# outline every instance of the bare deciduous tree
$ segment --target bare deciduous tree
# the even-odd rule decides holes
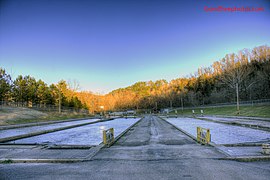
[[[247,65],[248,62],[246,58],[242,58],[244,57],[241,55],[238,56],[234,54],[230,54],[232,55],[226,55],[225,59],[222,60],[223,75],[221,77],[221,81],[230,87],[230,88],[235,89],[236,95],[237,106],[237,110],[238,114],[240,113],[239,98],[239,91],[242,81],[247,78],[247,77],[250,73],[250,71]]]

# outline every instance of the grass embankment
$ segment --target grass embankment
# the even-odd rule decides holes
[[[240,106],[240,114],[238,115],[237,113],[236,106],[218,107],[212,107],[198,108],[194,108],[195,112],[195,114],[200,115],[201,111],[200,113],[201,108],[204,112],[204,115],[217,115],[236,116],[241,116],[260,117],[265,117],[270,118],[270,105],[255,105],[253,106]],[[183,113],[185,115],[192,115],[192,109],[185,109]],[[182,114],[181,112],[183,111],[179,110],[178,109],[178,114]]]
[[[55,112],[43,112],[35,110],[29,108],[15,107],[1,107],[0,110],[0,125],[8,125],[21,124],[37,122],[42,122],[60,120],[83,118],[91,117],[92,116],[86,114],[70,113],[60,113],[62,114]]]
[[[17,119],[12,121],[8,121],[7,120],[6,125],[23,124],[28,123],[40,122],[44,122],[60,120],[75,119],[91,117],[92,116],[86,115],[72,114],[68,114],[62,113],[64,114],[55,113],[54,114],[50,114],[46,117],[31,119]]]

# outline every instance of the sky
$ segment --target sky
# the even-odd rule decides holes
[[[103,94],[118,88],[126,87],[140,81],[146,81],[163,79],[170,80],[188,75],[195,72],[200,67],[207,67],[227,54],[235,52],[245,48],[251,49],[261,45],[270,45],[270,0],[264,0],[162,0],[138,0],[134,1],[120,0],[25,0],[0,0],[0,66],[10,73],[14,79],[19,75],[29,75],[42,80],[48,84],[55,83],[61,80],[78,80],[81,89]],[[264,11],[244,12],[215,12],[205,11],[206,7],[211,8],[220,6],[225,8],[232,7],[263,7]]]

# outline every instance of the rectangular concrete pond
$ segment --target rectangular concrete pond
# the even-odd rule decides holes
[[[215,121],[226,122],[235,122],[240,124],[255,125],[266,127],[270,128],[270,121],[265,120],[261,120],[251,119],[253,118],[249,119],[233,118],[220,117],[206,116],[202,117],[199,118],[203,118],[208,119]]]
[[[21,128],[10,129],[4,130],[0,130],[0,138],[4,138],[9,137],[26,134],[43,131],[46,130],[56,129],[57,128],[70,126],[75,125],[82,124],[90,122],[93,122],[98,120],[100,119],[88,119],[84,120],[79,120],[67,122],[63,122],[51,124],[45,125],[34,126]]]
[[[199,120],[191,118],[168,118],[165,120],[173,124],[183,130],[189,133],[195,137],[197,136],[196,133],[196,128],[199,126],[204,128],[208,128],[210,129],[211,137],[211,141],[217,144],[230,144],[254,142],[265,142],[270,141],[270,133],[265,131],[248,128],[244,127],[229,125],[218,123],[201,120]]]
[[[29,144],[36,143],[40,144],[44,143],[53,144],[76,145],[97,145],[101,143],[102,141],[102,130],[110,128],[114,128],[115,136],[119,135],[120,134],[129,127],[140,119],[140,118],[120,118],[110,121],[102,122],[69,129],[41,135],[31,137],[18,140],[9,142],[7,143],[25,143]]]

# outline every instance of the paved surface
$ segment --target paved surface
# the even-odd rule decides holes
[[[221,162],[216,160],[211,160],[199,161],[195,159],[183,159],[181,160],[148,161],[96,161],[71,164],[14,164],[0,165],[0,176],[2,180],[13,179],[49,179],[47,180],[56,179],[92,179],[97,180],[102,179],[106,180],[110,179],[121,180],[170,180],[189,179],[231,180],[235,179],[252,180],[268,180],[270,175],[269,168],[269,163],[265,162],[247,163],[241,163],[229,161],[225,161]]]
[[[218,148],[230,155],[230,156],[235,157],[241,157],[258,156],[262,156],[265,154],[262,154],[262,146],[237,146],[233,147],[219,146]]]
[[[91,151],[91,147],[84,149],[47,149],[46,146],[30,145],[15,145],[11,146],[5,145],[1,145],[0,148],[0,158],[7,159],[73,159],[71,158],[79,159],[87,157],[87,156]]]
[[[135,179],[190,179],[269,179],[270,173],[270,162],[259,162],[245,163],[216,159],[225,156],[212,147],[199,145],[166,122],[156,117],[148,117],[145,118],[124,135],[117,143],[110,148],[103,148],[91,161],[78,163],[68,164],[0,164],[0,175],[1,179],[116,179],[118,180]]]

